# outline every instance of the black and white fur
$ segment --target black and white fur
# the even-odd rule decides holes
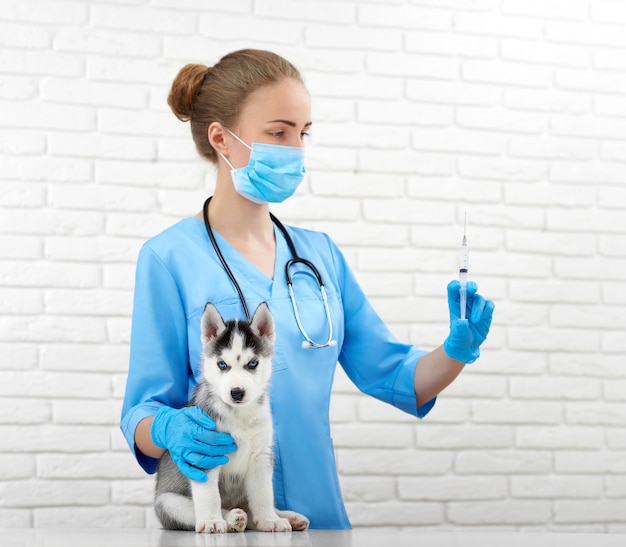
[[[306,530],[310,521],[305,517],[292,511],[279,511],[275,510],[272,478],[273,470],[273,432],[268,390],[271,373],[275,334],[273,318],[266,303],[260,303],[251,321],[224,321],[213,304],[207,303],[201,321],[202,361],[203,378],[189,404],[202,407],[217,424],[216,430],[232,434],[238,449],[230,455],[228,464],[207,471],[208,479],[205,483],[188,480],[178,469],[167,452],[162,456],[158,469],[156,485],[155,511],[163,526],[168,529],[196,530],[201,533],[243,532],[246,527],[263,531],[277,531]]]

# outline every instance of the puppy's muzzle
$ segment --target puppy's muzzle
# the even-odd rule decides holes
[[[230,393],[231,395],[232,400],[236,403],[241,403],[243,400],[245,396],[245,390],[242,389],[238,387],[237,388],[233,388]]]

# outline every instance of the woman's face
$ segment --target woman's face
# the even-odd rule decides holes
[[[241,112],[236,127],[230,129],[249,146],[254,142],[258,143],[280,145],[295,147],[303,147],[305,138],[311,126],[311,105],[309,93],[301,82],[291,79],[286,79],[276,84],[260,88],[250,95]],[[228,145],[228,159],[236,167],[241,167],[247,165],[251,151],[228,133],[224,136]]]

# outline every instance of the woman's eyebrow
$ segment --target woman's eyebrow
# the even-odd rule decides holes
[[[271,120],[266,123],[283,123],[291,127],[295,127],[298,125],[294,122],[289,120],[279,119],[275,119],[277,120]],[[313,122],[308,122],[303,126],[306,128],[311,126]]]

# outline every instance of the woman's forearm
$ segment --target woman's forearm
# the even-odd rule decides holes
[[[418,362],[415,373],[414,382],[414,386],[417,399],[417,407],[424,405],[435,397],[453,381],[458,376],[465,366],[462,362],[448,357],[442,345],[431,352],[423,356]]]
[[[151,429],[154,416],[148,416],[139,422],[136,428],[134,438],[136,447],[146,456],[158,459],[162,456],[165,451],[164,449],[156,446],[152,440],[151,433]]]

